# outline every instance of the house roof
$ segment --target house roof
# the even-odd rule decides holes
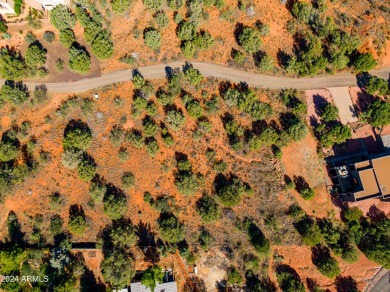
[[[372,163],[375,173],[381,192],[383,196],[390,194],[390,154],[389,156],[379,157],[381,158],[372,159]]]
[[[157,284],[155,289],[153,290],[156,292],[176,292],[178,291],[176,282],[174,280],[173,282],[169,282],[160,284]],[[137,283],[131,283],[130,288],[130,292],[150,292],[152,291],[148,288],[144,286],[139,282],[135,282]]]
[[[359,171],[359,174],[363,190],[355,193],[355,197],[357,200],[365,197],[374,195],[380,193],[375,175],[374,170],[373,168]]]

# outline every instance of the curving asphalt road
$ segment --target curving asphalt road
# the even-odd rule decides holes
[[[229,80],[233,82],[239,82],[243,81],[252,86],[277,89],[284,88],[309,89],[314,89],[331,87],[352,86],[357,85],[357,81],[356,76],[350,73],[343,73],[331,76],[297,78],[273,76],[253,73],[214,64],[199,62],[190,62],[194,67],[200,70],[203,76]],[[71,82],[50,83],[30,82],[23,82],[31,89],[40,84],[45,84],[49,92],[63,93],[72,92],[81,92],[97,88],[116,83],[128,81],[131,79],[132,69],[105,74],[99,77],[87,78]],[[167,67],[175,68],[184,66],[184,62],[171,62],[171,63],[140,67],[137,68],[146,79],[165,78]],[[390,66],[379,70],[374,70],[369,73],[387,79],[388,79],[390,74]],[[1,78],[0,82],[5,82]]]

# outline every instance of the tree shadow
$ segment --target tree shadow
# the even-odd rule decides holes
[[[144,255],[144,260],[148,262],[157,263],[160,259],[159,252],[157,251],[156,246],[155,234],[152,230],[150,224],[140,221],[137,226],[136,229],[136,234],[139,238],[138,244],[142,251]]]
[[[96,278],[93,272],[86,267],[85,268],[84,272],[80,279],[80,291],[83,292],[95,291],[96,292],[102,292],[106,291],[106,286],[102,283],[100,279],[96,279]]]
[[[77,120],[72,119],[72,120],[69,121],[65,128],[64,132],[64,136],[65,136],[71,131],[76,130],[74,129],[79,129],[83,131],[84,132],[91,133],[91,131],[88,125],[89,124],[87,124],[79,119]]]
[[[282,68],[286,68],[288,65],[291,59],[291,56],[287,53],[283,51],[280,49],[278,49],[277,56],[277,61],[278,63]]]
[[[345,277],[341,276],[337,276],[335,282],[336,290],[339,292],[346,292],[344,291],[353,292],[358,292],[359,290],[357,286],[357,282],[350,276]]]
[[[8,215],[7,222],[8,227],[8,231],[9,239],[11,243],[23,243],[24,241],[24,235],[26,234],[21,231],[21,226],[16,215],[14,211],[10,211]]]
[[[307,189],[309,188],[309,184],[308,183],[305,179],[304,177],[300,176],[295,176],[294,175],[293,180],[296,186],[296,190],[299,192],[300,192],[305,189]]]
[[[381,210],[375,205],[371,205],[367,214],[367,215],[370,219],[374,221],[378,221],[385,218],[386,216],[385,212]]]

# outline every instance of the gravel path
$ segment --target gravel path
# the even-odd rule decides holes
[[[229,80],[233,82],[245,82],[252,86],[277,89],[285,88],[308,89],[314,89],[331,87],[352,86],[357,86],[356,76],[350,73],[343,73],[331,76],[297,78],[273,76],[248,72],[242,70],[230,68],[214,64],[197,62],[190,63],[201,72],[205,76]],[[44,83],[50,92],[64,93],[71,92],[80,92],[120,82],[128,81],[131,79],[132,69],[105,74],[99,77],[87,78],[72,82]],[[146,79],[164,78],[166,75],[166,67],[174,68],[183,66],[185,62],[171,62],[171,63],[140,67],[138,69]],[[390,66],[379,70],[374,70],[369,73],[373,74],[388,80],[390,72]],[[36,82],[24,82],[30,90],[42,83]],[[5,82],[1,78],[0,82]]]

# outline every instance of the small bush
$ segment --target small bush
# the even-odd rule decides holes
[[[181,129],[183,126],[185,122],[185,118],[183,114],[180,112],[176,110],[169,110],[166,116],[166,120],[167,126],[173,130],[173,131],[177,131]]]
[[[75,72],[86,73],[90,71],[91,59],[89,54],[86,50],[85,48],[78,46],[74,45],[70,47],[68,55],[69,57],[69,68]]]
[[[135,181],[135,178],[133,173],[129,172],[125,172],[122,176],[121,180],[123,187],[128,188],[134,185]]]
[[[196,69],[191,67],[187,69],[184,72],[185,79],[187,79],[191,84],[192,85],[196,85],[200,84],[203,78],[203,77],[198,69]]]
[[[358,221],[363,217],[363,213],[360,208],[356,207],[351,207],[342,211],[344,212],[342,213],[344,217],[347,221]]]
[[[227,282],[232,285],[235,284],[241,285],[239,284],[241,284],[243,280],[241,275],[240,274],[234,267],[230,267],[227,274]]]
[[[55,40],[55,36],[54,32],[50,31],[45,31],[43,35],[43,39],[48,42],[51,43]]]
[[[69,29],[65,29],[60,31],[59,39],[61,43],[62,44],[66,47],[69,48],[76,40],[76,38],[74,34],[73,30]]]
[[[305,200],[309,200],[313,198],[315,195],[315,193],[313,189],[309,187],[306,187],[300,190],[300,194]]]
[[[59,30],[72,29],[74,26],[76,22],[76,17],[69,9],[69,8],[64,5],[57,5],[51,10],[50,15],[50,20],[53,25]]]
[[[244,50],[248,53],[253,53],[258,51],[261,49],[262,43],[259,32],[256,30],[252,28],[248,27],[246,27],[238,37],[239,45],[243,47]]]
[[[75,149],[67,149],[63,152],[62,157],[62,162],[63,166],[69,169],[76,169],[82,160],[83,156],[83,155],[82,151]]]
[[[373,57],[371,53],[364,53],[358,55],[353,62],[353,66],[356,71],[361,72],[366,72],[370,70],[375,68],[377,64],[377,62]]]
[[[153,50],[154,50],[158,49],[161,45],[161,34],[159,31],[152,29],[148,29],[144,34],[144,42],[146,46]]]
[[[163,11],[159,11],[155,13],[154,18],[155,21],[160,29],[163,29],[167,27],[169,23],[169,20],[165,12]]]
[[[198,200],[196,204],[197,210],[202,219],[203,222],[207,223],[212,222],[216,220],[220,217],[220,212],[217,204],[214,199],[209,196],[204,196]]]

